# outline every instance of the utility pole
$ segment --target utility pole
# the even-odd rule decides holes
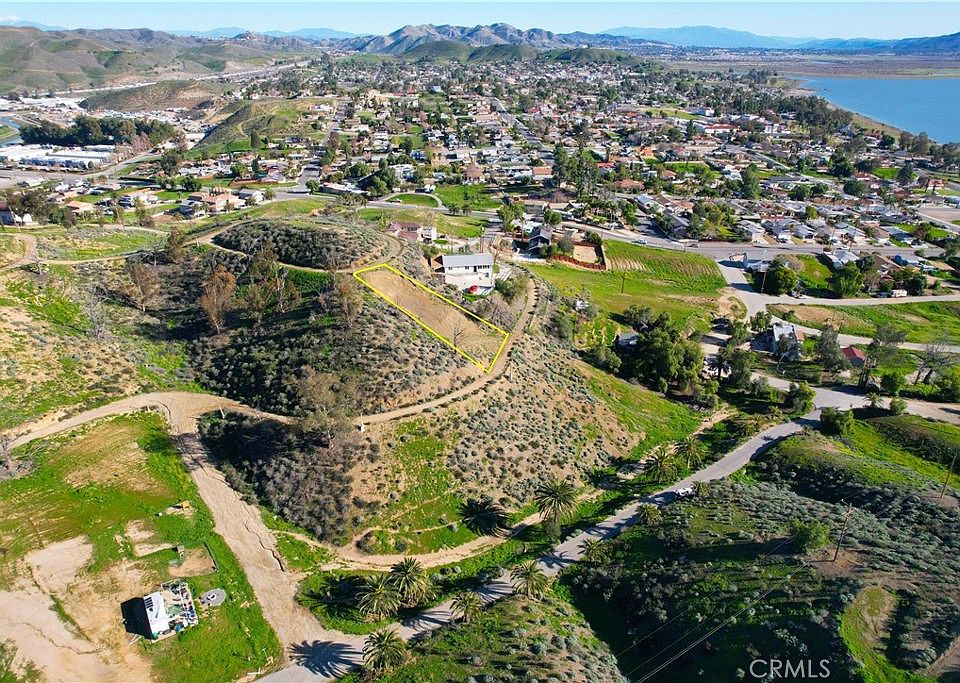
[[[761,289],[761,293],[765,293],[765,285],[767,274],[769,270],[769,265],[764,270],[764,275],[762,281]],[[765,265],[766,257],[766,249],[761,254],[761,266]]]
[[[854,509],[852,504],[848,504],[848,508],[844,515],[844,522],[840,533],[832,562],[836,562],[838,558],[841,546],[846,534],[850,517]]]
[[[953,473],[953,469],[957,458],[957,453],[955,450],[953,457],[952,457],[950,466],[941,490],[939,498],[942,499],[944,498],[948,483]]]
[[[622,274],[621,286],[620,290],[620,294],[624,294],[625,282],[625,275],[626,271],[625,270]]]

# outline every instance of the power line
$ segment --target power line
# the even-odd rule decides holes
[[[728,617],[716,627],[649,674],[638,680],[638,683],[642,682],[694,648],[729,623],[732,617]],[[626,674],[627,676],[647,665],[666,651],[704,626],[706,620],[692,628]],[[643,641],[688,612],[691,606],[667,622],[623,650],[615,656],[619,657],[633,647]],[[734,615],[735,617],[762,601],[765,597],[792,578],[791,574]],[[873,492],[861,491],[853,496],[841,499],[838,503],[847,503],[849,507],[845,517],[844,529],[841,535],[845,535],[846,526],[850,515],[855,509],[848,499],[867,495]],[[882,514],[895,505],[897,501],[895,500],[881,510],[872,514],[876,516]],[[793,539],[787,539],[761,557],[766,557]],[[713,614],[723,611],[730,607],[737,600],[733,600],[724,607],[714,610]],[[834,558],[835,562],[839,549],[838,541],[838,549]],[[758,566],[760,562],[755,562],[752,566]]]

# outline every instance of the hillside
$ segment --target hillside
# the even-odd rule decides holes
[[[36,28],[3,26],[0,30],[0,92],[86,88],[109,84],[136,83],[144,80],[219,74],[258,64],[268,64],[277,56],[305,51],[310,45],[297,39],[261,37],[257,39],[208,39],[173,35],[147,29],[42,31]]]
[[[668,662],[671,680],[728,681],[742,679],[754,651],[779,660],[800,657],[830,661],[830,680],[930,682],[957,643],[958,514],[954,488],[942,500],[938,496],[947,468],[943,463],[960,446],[960,432],[948,425],[912,417],[890,416],[872,417],[862,412],[841,435],[830,437],[808,431],[786,439],[749,466],[746,472],[709,485],[699,496],[663,508],[663,522],[630,531],[605,546],[599,561],[578,566],[563,577],[585,614],[620,657],[620,667],[640,680],[655,674]],[[706,642],[685,651],[679,641],[704,635]],[[837,540],[845,524],[845,533],[836,559]]]
[[[80,103],[83,108],[92,111],[150,111],[168,108],[191,108],[211,102],[224,91],[220,84],[210,81],[189,81],[171,80],[143,86],[94,94]]]
[[[661,52],[669,47],[662,43],[622,37],[579,32],[560,34],[542,29],[521,30],[504,23],[496,23],[488,26],[480,25],[471,27],[427,24],[405,26],[387,35],[358,38],[342,41],[340,46],[368,53],[403,55],[423,45],[444,41],[464,44],[476,47],[488,47],[502,45],[520,45],[537,49],[556,49],[580,47],[584,46],[620,48],[642,51],[651,47]]]
[[[852,39],[845,40],[837,39],[815,41],[803,44],[800,48],[824,51],[830,50],[860,52],[888,52],[899,55],[937,55],[960,54],[960,32],[952,34],[932,37],[921,37],[896,40]]]
[[[239,101],[226,110],[230,114],[211,130],[207,134],[195,148],[197,152],[204,151],[215,153],[222,151],[237,151],[250,149],[250,132],[255,131],[263,137],[282,132],[288,132],[300,116],[300,112],[309,107],[312,102],[308,100],[258,100],[256,101]]]

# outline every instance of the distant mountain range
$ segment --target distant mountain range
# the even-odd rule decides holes
[[[960,33],[943,36],[886,40],[865,38],[843,39],[827,39],[763,36],[748,32],[709,26],[686,26],[674,28],[651,28],[621,27],[609,29],[602,32],[609,35],[663,42],[682,47],[720,48],[733,49],[764,49],[875,52],[889,52],[895,54],[960,54]]]
[[[0,92],[15,90],[60,90],[96,87],[100,85],[123,83],[133,84],[145,81],[215,75],[252,66],[285,55],[305,54],[316,49],[314,43],[293,37],[274,37],[246,33],[230,40],[182,36],[146,29],[114,29],[42,30],[34,27],[0,26]]]
[[[197,33],[156,31],[148,29],[59,29],[22,25],[30,22],[11,20],[0,26],[0,92],[15,90],[87,88],[93,86],[214,75],[289,55],[309,55],[322,46],[343,50],[399,56],[409,59],[453,59],[461,61],[519,61],[535,59],[560,59],[580,62],[637,60],[711,48],[792,50],[878,54],[960,56],[960,34],[896,40],[854,39],[818,39],[767,37],[740,31],[710,27],[684,27],[673,29],[616,28],[607,33],[557,33],[537,28],[524,30],[502,23],[469,27],[425,24],[405,26],[383,36],[359,36],[325,28],[259,33],[227,26]]]
[[[960,54],[960,33],[942,36],[890,40],[865,38],[843,39],[821,39],[806,37],[763,36],[751,32],[711,26],[686,26],[667,28],[616,27],[597,33],[576,32],[557,33],[537,28],[522,30],[504,23],[468,27],[426,24],[405,26],[385,35],[361,35],[329,28],[304,28],[291,31],[274,30],[257,32],[235,25],[204,30],[181,30],[165,31],[169,35],[220,40],[240,39],[250,42],[257,36],[287,40],[286,47],[299,46],[298,41],[374,53],[400,55],[427,43],[452,41],[475,47],[498,45],[523,45],[535,49],[561,49],[573,47],[608,47],[643,52],[645,48],[698,48],[836,51],[871,53],[886,52],[897,54]],[[61,28],[12,17],[0,22],[0,26],[34,27],[46,31],[67,31]]]
[[[669,48],[664,43],[626,37],[578,32],[561,34],[538,28],[522,30],[504,23],[469,27],[425,24],[405,26],[387,35],[355,38],[341,41],[339,45],[363,52],[397,55],[402,55],[422,45],[434,42],[450,41],[476,47],[486,47],[498,45],[522,45],[536,49],[557,49],[581,47],[598,47],[623,48],[637,50],[647,47]]]
[[[358,34],[327,28],[305,28],[292,31],[263,31],[262,34],[273,37],[290,37],[313,41],[345,39],[357,37]],[[178,30],[170,31],[173,35],[191,36],[211,38],[229,38],[252,32],[248,29],[237,27],[221,27],[204,31],[190,30]]]
[[[814,38],[797,38],[762,36],[749,32],[709,26],[686,26],[671,28],[648,28],[626,27],[612,28],[601,32],[609,35],[658,41],[684,47],[710,47],[734,49],[749,48],[782,49],[796,48],[805,43],[814,42]]]

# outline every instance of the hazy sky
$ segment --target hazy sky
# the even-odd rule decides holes
[[[474,2],[455,0],[440,2],[409,2],[402,0],[371,2],[294,2],[194,1],[154,2],[134,0],[119,2],[3,2],[0,6],[0,23],[18,19],[71,28],[103,28],[206,29],[235,26],[259,31],[325,27],[358,33],[385,33],[410,23],[444,23],[467,25],[505,22],[521,28],[537,27],[564,32],[578,30],[593,32],[618,26],[667,27],[690,25],[709,25],[739,29],[767,35],[811,37],[865,37],[888,38],[945,34],[960,31],[960,2],[909,2],[881,1],[833,2],[818,0],[803,2],[729,2],[720,0],[691,2],[676,0],[672,2],[560,2],[543,0],[530,2]]]

